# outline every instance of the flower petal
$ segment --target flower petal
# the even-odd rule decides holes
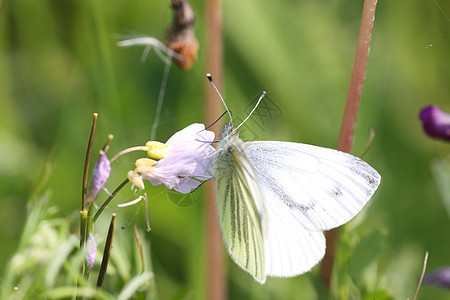
[[[173,188],[180,193],[186,194],[190,192],[194,189],[199,187],[201,183],[200,181],[192,179],[193,178],[186,178],[182,180],[181,180],[179,184]]]
[[[205,146],[210,146],[209,144],[214,141],[215,134],[211,131],[205,130],[204,124],[194,123],[179,131],[170,137],[166,144],[169,148],[172,153],[198,150]]]
[[[142,174],[143,179],[147,179],[155,186],[160,184],[164,184],[169,190],[173,188],[180,183],[181,179],[189,177],[193,172],[197,164],[195,156],[191,155],[192,153],[188,152],[186,153],[174,154],[170,156],[159,161],[151,171],[147,173]]]
[[[133,205],[139,202],[143,199],[146,199],[146,195],[145,197],[143,196],[139,196],[137,199],[124,203],[116,205],[119,207],[124,207]]]
[[[210,154],[208,157],[203,159],[198,162],[195,169],[192,173],[191,176],[200,180],[209,180],[213,178],[213,158]]]

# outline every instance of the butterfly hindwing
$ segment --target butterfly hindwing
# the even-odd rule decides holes
[[[265,282],[266,277],[263,232],[260,213],[255,202],[254,194],[257,193],[256,188],[247,180],[251,167],[243,154],[236,148],[232,147],[231,151],[225,151],[219,154],[218,162],[215,171],[219,218],[224,240],[228,251],[235,262],[244,269],[254,276],[257,281],[261,283]],[[222,161],[226,161],[223,168],[221,166]]]
[[[265,268],[267,276],[286,277],[290,277],[299,275],[308,271],[318,263],[323,257],[325,253],[325,237],[321,231],[311,231],[305,228],[294,211],[292,211],[289,207],[279,204],[277,199],[265,198],[265,202],[267,214],[266,214],[268,222],[264,237],[265,243]],[[265,192],[265,187],[262,187],[262,191]]]

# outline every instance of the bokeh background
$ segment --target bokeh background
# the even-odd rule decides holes
[[[26,218],[26,203],[37,185],[46,161],[51,158],[54,166],[46,189],[51,192],[51,205],[77,229],[84,159],[93,112],[99,113],[94,153],[103,145],[109,132],[115,136],[110,149],[111,155],[130,146],[143,145],[150,137],[164,65],[154,53],[150,53],[145,63],[140,63],[143,47],[121,49],[116,46],[117,40],[138,35],[149,35],[163,40],[165,30],[172,18],[169,1],[1,0],[0,8],[0,276],[15,250]],[[352,152],[358,156],[368,140],[370,124],[376,129],[376,137],[365,159],[382,174],[382,183],[363,214],[345,228],[361,238],[371,237],[357,250],[367,256],[354,281],[362,297],[376,290],[386,291],[394,299],[413,297],[422,268],[425,251],[429,251],[428,271],[450,264],[450,213],[443,202],[446,191],[438,189],[436,167],[442,166],[450,151],[448,143],[430,139],[423,133],[418,117],[419,110],[430,103],[450,112],[450,2],[441,0],[426,1],[379,1]],[[334,148],[337,142],[355,50],[363,1],[316,1],[223,0],[224,60],[224,86],[222,91],[229,107],[242,119],[263,89],[268,93],[267,103],[275,103],[277,110],[262,127],[250,120],[246,127],[253,132],[247,138],[296,141]],[[152,231],[145,236],[151,241],[151,254],[159,296],[164,299],[201,298],[205,289],[205,267],[204,200],[190,207],[178,207],[161,193],[161,189],[148,187]],[[173,66],[170,71],[164,103],[156,139],[164,142],[173,133],[194,122],[202,122],[204,116],[205,62],[204,36],[205,30],[204,1],[192,0],[192,5],[197,17],[195,29],[200,45],[198,61],[190,71],[183,71]],[[310,299],[316,296],[317,267],[310,273],[291,279],[271,279],[262,287],[227,257],[229,298]],[[144,205],[118,209],[115,204],[135,199],[127,187],[111,204],[107,211],[118,213],[118,235],[132,235],[134,223],[145,228]],[[124,178],[137,156],[129,155],[115,163],[107,188],[114,189]],[[423,285],[420,294],[422,299],[450,299],[449,291]]]

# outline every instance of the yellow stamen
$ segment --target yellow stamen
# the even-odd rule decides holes
[[[152,159],[146,158],[139,158],[141,159],[137,159],[135,163],[136,167],[153,167],[156,163],[156,161]]]
[[[141,189],[145,189],[145,187],[141,176],[136,172],[132,170],[127,173],[127,177],[132,184],[140,188]]]
[[[148,141],[146,144],[146,148],[147,146],[149,150],[147,152],[149,157],[155,159],[159,160],[171,155],[171,153],[166,144],[160,142],[154,141]]]

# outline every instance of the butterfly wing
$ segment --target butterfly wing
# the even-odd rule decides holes
[[[258,142],[245,142],[248,160],[253,167],[261,188],[267,213],[268,226],[267,232],[264,236],[265,244],[266,270],[267,275],[276,276],[293,276],[306,272],[311,268],[323,257],[325,249],[325,241],[321,231],[330,229],[341,225],[347,222],[362,209],[376,189],[380,181],[380,175],[369,165],[360,159],[348,154],[339,151],[305,144],[282,142]]]
[[[284,277],[292,277],[307,272],[319,262],[323,257],[325,253],[325,237],[321,231],[310,231],[305,228],[296,213],[287,206],[280,204],[278,199],[267,197],[266,187],[261,187],[265,196],[266,216],[268,221],[264,236],[265,268],[267,276]]]
[[[305,144],[284,142],[249,142],[244,144],[247,149],[248,159],[253,166],[261,184],[267,193],[266,197],[278,199],[279,203],[297,212],[306,228],[313,230],[329,230],[347,222],[360,211],[374,193],[380,182],[380,175],[368,164],[362,160],[349,154],[335,150]]]
[[[215,169],[217,202],[218,206],[219,218],[225,244],[230,255],[237,264],[252,275],[259,283],[264,283],[266,278],[264,248],[264,242],[262,233],[261,202],[255,203],[254,193],[258,193],[257,181],[248,181],[245,173],[252,172],[251,167],[243,154],[234,145],[232,151],[222,151],[217,160]]]

